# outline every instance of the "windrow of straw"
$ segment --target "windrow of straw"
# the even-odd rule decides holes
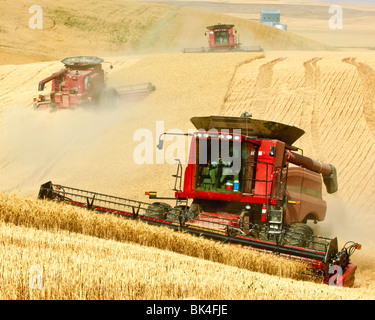
[[[87,210],[49,201],[28,199],[0,192],[0,221],[17,225],[52,231],[65,230],[70,232],[123,242],[130,242],[183,254],[245,269],[277,276],[291,278],[299,280],[312,279],[306,277],[307,268],[305,264],[278,256],[263,253],[227,244],[223,244],[200,237],[193,236],[189,234],[176,232],[167,228],[151,226],[141,222],[121,218],[111,215],[100,214]]]

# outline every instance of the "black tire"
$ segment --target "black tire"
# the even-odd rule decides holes
[[[189,210],[194,214],[194,217],[196,217],[200,215],[203,211],[199,204],[193,202],[191,205]]]
[[[284,238],[284,243],[288,245],[301,247],[308,248],[312,245],[312,239],[313,231],[311,227],[304,223],[292,223],[294,224],[289,225],[286,231]]]
[[[104,90],[100,98],[100,106],[103,107],[109,108],[113,108],[117,107],[119,103],[119,99],[117,91],[113,88],[109,88],[109,89]]]
[[[181,218],[184,218],[187,211],[189,211],[189,206],[183,205],[178,205],[170,210],[168,216],[167,215],[167,220],[177,222],[179,222]]]
[[[153,202],[146,210],[146,215],[153,218],[166,220],[168,213],[172,208],[169,204],[161,202]]]

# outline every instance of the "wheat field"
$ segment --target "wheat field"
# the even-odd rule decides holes
[[[39,32],[28,28],[28,1],[21,0],[9,6],[6,0],[0,0],[4,5],[4,18],[0,24],[0,42],[8,44],[0,48],[0,199],[1,242],[0,299],[286,299],[374,299],[375,265],[373,228],[375,224],[372,206],[375,190],[371,178],[374,174],[374,108],[375,58],[371,51],[342,51],[325,44],[237,17],[175,5],[114,0],[79,3],[68,0],[63,6],[49,0],[39,1],[45,13],[45,28]],[[338,169],[339,191],[334,195],[324,194],[328,207],[326,221],[312,226],[318,235],[338,237],[339,246],[350,240],[360,242],[363,248],[351,258],[358,266],[355,289],[336,290],[301,277],[303,266],[295,262],[201,239],[142,224],[36,200],[40,185],[51,180],[56,183],[137,200],[146,201],[144,191],[157,190],[160,196],[172,196],[176,167],[174,158],[181,155],[171,154],[172,162],[156,163],[157,153],[153,153],[153,163],[140,165],[134,162],[133,152],[140,142],[133,138],[139,129],[152,133],[154,148],[157,142],[158,125],[162,123],[163,131],[187,131],[193,128],[189,119],[194,116],[221,115],[238,116],[246,110],[255,117],[282,122],[300,127],[306,132],[296,144],[307,156],[333,164]],[[109,110],[78,109],[70,112],[34,112],[31,101],[38,95],[37,82],[62,68],[60,59],[74,55],[97,55],[112,63],[113,69],[105,68],[109,86],[116,86],[148,81],[155,85],[156,91],[140,103]],[[181,54],[182,48],[207,45],[202,33],[206,26],[219,22],[237,24],[243,44],[260,45],[266,50],[260,53]],[[39,265],[43,271],[44,289],[30,289],[30,269]],[[190,142],[178,141],[187,152]],[[165,143],[166,150],[177,141],[170,140]],[[74,2],[75,10],[66,10]],[[188,160],[186,151],[181,160]]]
[[[158,227],[149,226],[139,222],[127,220],[110,215],[99,214],[61,204],[57,204],[22,198],[0,193],[0,235],[1,255],[0,280],[2,284],[0,295],[0,299],[42,299],[65,300],[136,299],[153,300],[157,299],[246,300],[289,299],[293,296],[297,299],[374,299],[373,285],[352,289],[334,289],[316,282],[301,273],[306,272],[305,265],[294,261],[204,239]],[[33,272],[36,267],[41,275],[40,287],[33,287]]]
[[[222,114],[236,116],[243,110],[252,110],[254,117],[288,123],[304,129],[306,133],[297,143],[309,156],[327,163],[334,163],[339,173],[340,189],[337,195],[350,209],[361,211],[361,217],[365,217],[370,222],[372,218],[372,198],[375,190],[370,180],[375,173],[371,155],[375,147],[374,142],[374,68],[375,62],[373,54],[357,54],[353,57],[351,53],[317,54],[309,53],[275,58],[258,59],[255,63],[245,64],[236,71],[222,106]],[[248,74],[256,74],[252,80]],[[354,228],[357,221],[351,221]]]
[[[92,55],[109,56],[129,54],[170,53],[180,52],[184,47],[198,47],[207,46],[207,41],[204,35],[207,26],[218,23],[233,23],[241,36],[241,42],[245,45],[259,45],[268,50],[336,50],[329,45],[311,40],[295,34],[285,33],[280,30],[262,25],[256,22],[227,15],[208,11],[202,11],[176,4],[172,5],[160,3],[145,3],[137,1],[105,0],[99,2],[92,0],[81,2],[66,0],[61,4],[48,0],[41,0],[37,3],[43,10],[43,30],[30,29],[28,23],[31,15],[28,10],[30,3],[25,0],[20,0],[9,5],[6,0],[1,0],[3,17],[0,27],[0,41],[7,44],[1,47],[0,51],[8,55],[3,57],[9,61],[9,54],[15,54],[19,57],[19,61],[45,61],[62,59],[69,55]]]

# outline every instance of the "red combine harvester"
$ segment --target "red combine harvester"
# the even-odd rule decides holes
[[[216,52],[261,52],[264,50],[258,46],[242,46],[239,41],[239,37],[236,30],[233,29],[234,25],[224,24],[217,23],[217,25],[209,26],[207,27],[208,31],[208,41],[209,47],[193,48],[187,48],[183,49],[183,53],[193,53]],[[204,34],[207,36],[207,33]]]
[[[358,243],[349,242],[339,251],[337,238],[316,236],[307,221],[323,221],[326,213],[326,203],[322,198],[322,186],[324,181],[328,193],[335,193],[338,187],[336,170],[334,166],[317,161],[302,155],[300,149],[291,145],[305,133],[301,129],[280,123],[253,119],[246,113],[239,117],[195,117],[190,120],[198,130],[192,138],[189,160],[183,178],[181,162],[175,175],[174,197],[158,197],[156,192],[146,192],[150,199],[157,199],[157,202],[149,203],[136,201],[58,185],[48,182],[42,185],[38,197],[65,202],[97,211],[117,214],[156,225],[164,226],[226,242],[237,244],[303,261],[309,264],[312,276],[321,278],[323,282],[332,285],[351,287],[354,283],[356,265],[350,262],[350,257],[356,249],[361,247]],[[175,206],[158,200],[175,200]],[[164,141],[160,136],[158,148],[162,150]]]
[[[66,67],[39,82],[38,90],[43,91],[46,83],[52,81],[51,93],[47,95],[39,95],[39,97],[34,99],[34,109],[45,109],[51,107],[55,107],[61,109],[71,109],[83,105],[115,105],[122,101],[131,102],[140,100],[144,98],[156,88],[150,83],[143,83],[125,86],[118,88],[107,88],[105,81],[105,75],[102,67],[103,59],[96,57],[81,56],[66,58],[61,61]],[[113,68],[111,64],[110,68]]]

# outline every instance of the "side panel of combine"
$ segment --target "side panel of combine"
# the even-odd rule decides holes
[[[287,188],[287,196],[288,200],[285,221],[289,224],[293,223],[298,222],[301,208],[300,202],[302,197],[301,194],[303,179],[303,169],[299,167],[292,167],[288,169]]]
[[[215,35],[214,31],[209,31],[209,35],[208,40],[209,47],[215,47]]]
[[[322,197],[322,186],[323,188],[322,180],[322,176],[319,174],[306,169],[304,169],[304,174],[301,195],[302,193],[301,204],[301,209],[300,213],[299,220],[303,221],[307,219],[322,221],[325,219],[326,211],[326,203]]]
[[[235,46],[236,45],[233,32],[233,29],[229,29],[231,30],[228,30],[229,41],[229,45],[231,46]]]
[[[322,221],[324,220],[326,212],[326,203],[322,198],[322,180],[321,175],[300,167],[290,167],[288,171],[287,188],[288,199],[286,219],[286,223],[291,224],[305,221],[309,219],[313,220]]]

